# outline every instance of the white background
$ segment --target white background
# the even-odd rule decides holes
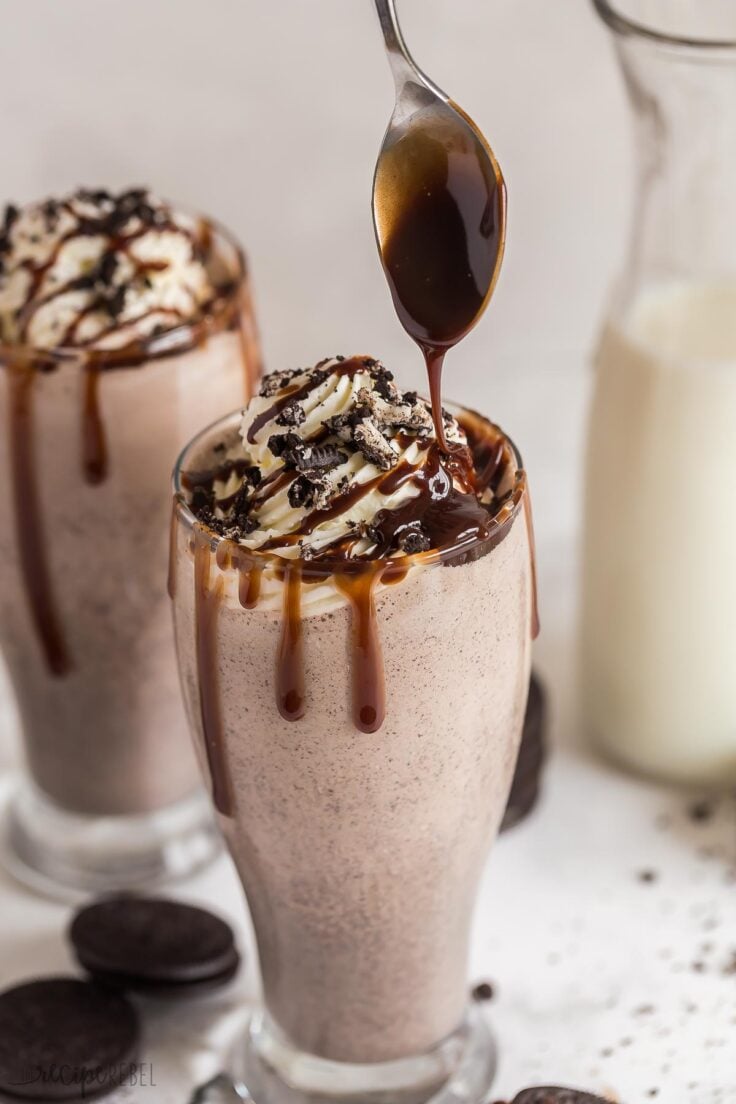
[[[536,658],[552,690],[556,754],[547,775],[546,798],[537,816],[498,845],[483,892],[473,959],[474,976],[492,976],[499,994],[491,1008],[502,1049],[499,1098],[535,1081],[559,1081],[610,1093],[631,1104],[654,1099],[672,1104],[732,1104],[736,1099],[736,978],[726,970],[736,943],[734,809],[724,801],[712,823],[697,826],[686,817],[687,798],[622,778],[588,756],[574,720],[574,628],[582,434],[590,382],[589,355],[609,284],[625,247],[631,172],[627,110],[608,37],[585,0],[400,0],[405,32],[419,62],[480,124],[498,155],[509,185],[509,244],[494,302],[477,330],[447,362],[446,395],[480,408],[503,424],[523,449],[535,494],[544,631]],[[240,235],[250,254],[268,368],[290,367],[336,353],[366,352],[381,357],[409,385],[422,386],[420,357],[396,322],[376,255],[370,218],[370,176],[392,104],[392,86],[369,0],[63,0],[3,0],[0,44],[1,198],[23,201],[76,186],[147,184],[169,197],[216,215]],[[180,1104],[187,1080],[218,1068],[211,1027],[238,994],[194,1009],[149,1012],[149,1048],[157,1063],[159,1089],[141,1090],[140,1099]],[[62,908],[34,900],[6,883],[0,903],[0,982],[66,966]],[[240,915],[235,881],[225,861],[187,891]],[[0,694],[0,754],[10,755],[13,726]],[[645,887],[636,872],[656,868],[658,881]]]

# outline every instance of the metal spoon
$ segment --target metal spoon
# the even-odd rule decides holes
[[[473,328],[487,305],[497,280],[504,249],[506,228],[506,190],[500,167],[488,143],[470,118],[420,70],[412,58],[401,33],[394,0],[374,0],[396,88],[396,102],[376,165],[373,186],[373,218],[379,251],[400,321],[424,352],[429,370],[436,430],[441,443],[445,444],[441,418],[440,379],[444,354]]]

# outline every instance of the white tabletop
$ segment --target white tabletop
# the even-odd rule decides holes
[[[508,257],[492,310],[448,365],[447,394],[486,410],[509,430],[524,451],[535,495],[544,628],[536,658],[552,692],[554,754],[547,771],[543,801],[533,817],[500,841],[491,859],[478,910],[471,975],[492,980],[497,994],[489,1009],[500,1043],[499,1099],[535,1082],[561,1082],[604,1092],[625,1103],[732,1104],[736,1101],[736,806],[725,800],[709,823],[688,818],[689,797],[630,780],[589,756],[576,721],[574,665],[577,544],[582,437],[589,382],[586,363],[604,298],[624,242],[630,161],[626,109],[609,45],[583,0],[401,0],[405,29],[420,61],[480,123],[498,152],[510,186]],[[4,150],[0,198],[26,199],[75,185],[150,183],[163,193],[217,214],[243,237],[251,257],[269,367],[286,367],[336,352],[380,355],[408,385],[421,385],[420,361],[395,321],[374,251],[369,212],[371,168],[390,109],[391,87],[368,0],[211,0],[128,0],[123,9],[90,0],[41,5],[5,0],[0,51]],[[227,994],[187,1005],[147,1007],[145,1048],[157,1087],[137,1090],[130,1100],[184,1104],[192,1086],[217,1071],[242,1022],[243,1001],[255,993],[255,961],[248,951],[248,970]],[[0,881],[0,983],[71,967],[62,932],[69,911]],[[249,947],[243,905],[228,860],[180,890],[232,915]],[[0,689],[0,762],[14,759],[11,707]]]

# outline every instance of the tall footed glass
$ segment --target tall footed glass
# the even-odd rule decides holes
[[[0,344],[0,643],[19,709],[26,766],[10,801],[4,821],[4,857],[14,872],[41,890],[66,895],[141,885],[188,873],[214,855],[219,842],[189,742],[180,695],[166,590],[170,463],[204,416],[215,417],[248,397],[261,368],[245,262],[237,242],[205,220],[208,247],[223,277],[222,293],[203,319],[148,336],[133,347],[92,351],[76,348],[41,349]]]
[[[728,0],[595,0],[596,8],[613,33],[634,117],[638,174],[628,254],[608,310],[598,352],[588,451],[582,639],[583,718],[591,737],[615,759],[644,773],[682,782],[731,785],[736,779],[736,694],[734,632],[736,621],[736,226],[736,5]]]
[[[529,674],[533,586],[526,508],[526,482],[517,454],[498,429],[475,414],[454,411],[495,444],[496,476],[503,502],[485,536],[437,551],[373,561],[286,559],[225,540],[196,520],[189,506],[195,474],[214,470],[238,437],[237,414],[204,431],[183,453],[176,470],[172,555],[172,591],[181,679],[195,745],[252,913],[263,981],[264,1010],[253,1018],[241,1054],[243,1080],[256,1104],[307,1100],[484,1101],[496,1061],[485,1021],[468,1006],[467,960],[470,925],[480,875],[505,806],[521,732]]]

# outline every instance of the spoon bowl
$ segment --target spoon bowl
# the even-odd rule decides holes
[[[411,57],[400,30],[394,0],[375,0],[396,87],[396,102],[377,162],[373,182],[373,219],[379,251],[399,317],[406,330],[422,347],[449,349],[475,325],[487,305],[497,281],[504,250],[506,226],[506,189],[500,166],[487,141],[468,115],[422,72]]]
[[[506,231],[506,189],[500,166],[488,143],[468,115],[426,76],[413,61],[401,33],[394,0],[375,0],[396,88],[396,102],[378,159],[373,180],[373,220],[380,255],[399,320],[424,353],[427,365],[435,430],[445,452],[451,451],[444,432],[441,403],[441,374],[445,353],[469,332],[485,310],[497,281],[504,250]]]

